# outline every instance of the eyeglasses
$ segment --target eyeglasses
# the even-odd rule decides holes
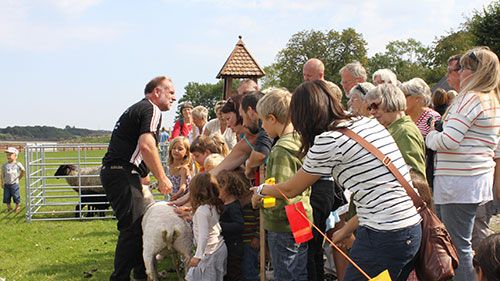
[[[368,105],[367,110],[369,111],[374,110],[378,110],[381,103],[382,102],[377,102],[379,103],[370,103],[372,104]]]
[[[458,68],[451,69],[449,68],[447,69],[447,73],[450,74],[453,72],[457,72],[461,69],[460,65]]]
[[[357,90],[362,93],[362,94],[364,97],[367,93],[365,89],[359,84],[354,88]]]

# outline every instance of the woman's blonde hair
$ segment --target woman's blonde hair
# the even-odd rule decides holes
[[[500,100],[500,66],[499,59],[494,52],[490,51],[488,47],[477,47],[466,52],[460,59],[460,65],[464,68],[472,70],[472,74],[466,84],[461,84],[461,92],[466,92],[471,91],[483,93],[491,93],[495,95],[497,99],[497,101]]]
[[[174,161],[172,153],[173,147],[178,143],[182,143],[182,144],[186,150],[186,154],[182,162],[182,165],[190,165],[191,163],[191,157],[189,140],[185,137],[181,136],[178,136],[171,141],[169,145],[168,154],[168,164],[172,164]]]

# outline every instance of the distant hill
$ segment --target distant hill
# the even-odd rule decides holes
[[[94,130],[78,128],[67,126],[63,129],[49,126],[14,126],[12,127],[8,127],[4,129],[0,128],[0,141],[36,141],[34,140],[43,141],[69,141],[84,138],[103,137],[110,136],[111,132],[102,130]]]

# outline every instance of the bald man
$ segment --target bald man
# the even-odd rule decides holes
[[[245,79],[241,81],[237,89],[237,94],[241,95],[242,94],[251,93],[249,92],[259,91],[259,87],[257,83],[254,80],[250,79]]]
[[[320,60],[315,58],[311,58],[313,59],[310,59],[304,64],[303,69],[303,80],[305,81],[324,80],[324,74],[325,68],[323,62]]]

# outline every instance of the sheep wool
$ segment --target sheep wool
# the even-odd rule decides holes
[[[146,206],[149,205],[145,213],[142,221],[143,237],[143,257],[146,269],[148,280],[159,280],[156,264],[157,257],[163,257],[174,251],[182,255],[186,266],[191,258],[191,252],[193,244],[193,237],[192,230],[189,224],[177,215],[174,211],[175,207],[168,205],[166,201],[155,202],[148,188],[143,186],[143,193]]]

